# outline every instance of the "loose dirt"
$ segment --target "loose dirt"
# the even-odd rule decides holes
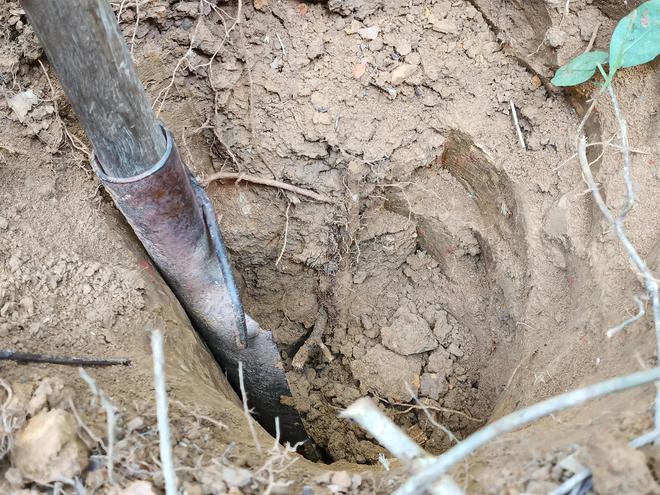
[[[596,30],[595,47],[604,49],[617,18],[625,13],[616,2],[574,0],[566,14],[564,2],[398,1],[304,3],[261,0],[243,4],[238,24],[236,3],[154,1],[115,5],[142,81],[194,173],[203,177],[218,171],[240,172],[294,184],[334,198],[330,205],[244,181],[213,182],[208,189],[217,209],[247,311],[274,334],[288,366],[322,314],[328,315],[322,338],[330,353],[314,352],[301,370],[288,369],[294,396],[286,399],[300,410],[310,435],[335,463],[328,471],[287,454],[277,458],[278,477],[292,482],[281,493],[368,492],[389,493],[400,472],[387,473],[377,461],[386,451],[356,426],[338,418],[338,412],[361,396],[371,395],[406,432],[431,453],[443,452],[454,443],[430,418],[463,438],[492,419],[558,393],[655,363],[651,324],[645,318],[609,341],[604,330],[633,315],[642,288],[617,241],[593,205],[574,160],[574,133],[593,86],[559,92],[547,82],[556,68],[584,50]],[[223,379],[187,326],[186,319],[89,169],[87,143],[18,3],[6,0],[0,9],[0,121],[0,347],[49,354],[133,358],[133,367],[93,370],[102,388],[118,406],[121,423],[116,493],[151,493],[137,479],[163,488],[157,466],[148,335],[153,327],[167,327],[172,399],[175,452],[188,493],[260,492],[268,483],[244,421]],[[455,476],[470,485],[469,493],[547,493],[573,472],[563,461],[572,455],[593,470],[596,493],[656,493],[657,450],[632,451],[625,442],[651,426],[652,391],[648,387],[545,420],[486,448]],[[83,478],[87,487],[110,487],[98,441],[105,436],[104,416],[75,370],[51,366],[2,364],[0,375],[16,394],[16,442],[45,421],[59,422],[62,446],[53,449],[65,477],[80,453],[91,449],[92,467]],[[616,86],[636,150],[633,166],[639,202],[626,223],[632,239],[654,270],[660,268],[660,218],[655,213],[660,190],[658,97],[660,78],[658,62],[622,73]],[[20,449],[6,457],[0,490],[34,489],[44,481]],[[618,151],[609,147],[594,168],[608,200],[617,207],[623,194]],[[605,99],[588,128],[591,143],[608,140],[617,129]],[[61,381],[57,399],[34,399],[46,376]],[[85,446],[67,436],[72,423],[89,425]],[[512,121],[513,102],[527,148],[522,150]]]

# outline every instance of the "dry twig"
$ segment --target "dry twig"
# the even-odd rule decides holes
[[[298,460],[298,456],[291,458],[291,454],[295,453],[298,448],[304,442],[300,442],[292,446],[288,444],[283,447],[280,444],[280,426],[279,417],[275,417],[275,424],[276,433],[273,445],[270,450],[270,456],[261,468],[255,472],[255,478],[265,485],[265,489],[262,492],[263,495],[269,495],[275,491],[279,492],[291,485],[293,481],[280,480],[279,476]]]
[[[165,490],[167,495],[177,495],[176,479],[173,462],[170,429],[168,415],[168,400],[166,386],[164,363],[163,336],[159,330],[152,331],[151,344],[153,359],[154,382],[156,401],[157,421],[159,436],[159,440],[161,467],[165,483]]]
[[[88,436],[94,444],[100,446],[104,450],[106,450],[106,447],[102,439],[97,436],[82,419],[76,407],[72,398],[68,396],[67,400],[69,407],[77,422],[79,426]]]
[[[660,380],[660,367],[620,377],[562,394],[510,414],[477,431],[443,454],[430,461],[420,472],[409,479],[398,489],[394,493],[394,495],[420,495],[458,462],[495,438],[505,433],[511,432],[548,415],[581,405],[591,400]]]
[[[374,437],[382,445],[399,460],[413,472],[418,470],[429,463],[433,458],[394,423],[368,398],[362,398],[353,403],[341,413],[342,417],[348,418],[356,422]],[[460,495],[464,493],[450,476],[444,476],[429,485],[431,495]]]
[[[632,169],[630,149],[628,138],[627,124],[621,112],[614,88],[610,82],[607,86],[616,119],[619,125],[621,138],[621,147],[623,162],[623,175],[626,188],[626,200],[625,204],[615,217],[607,205],[593,176],[586,152],[587,144],[586,138],[581,131],[578,140],[578,156],[584,180],[592,194],[595,202],[608,224],[612,227],[638,274],[641,278],[651,301],[654,326],[656,337],[656,357],[660,360],[660,299],[658,282],[630,240],[625,229],[625,218],[635,205],[635,195],[632,177]],[[660,384],[656,388],[656,403],[654,419],[654,428],[660,437]],[[640,318],[627,320],[626,325]]]
[[[601,22],[597,22],[592,33],[592,35],[588,44],[584,52],[589,52],[593,48],[597,35],[599,29],[601,25]]]

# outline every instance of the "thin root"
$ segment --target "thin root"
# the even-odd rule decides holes
[[[202,185],[207,186],[214,181],[220,181],[233,180],[237,182],[245,181],[266,186],[278,188],[292,192],[296,194],[310,198],[320,202],[330,203],[334,203],[334,199],[307,189],[302,188],[277,180],[258,177],[246,174],[231,172],[218,172],[210,175],[205,179],[201,181]]]

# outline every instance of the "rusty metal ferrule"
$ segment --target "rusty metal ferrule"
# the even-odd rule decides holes
[[[245,317],[248,344],[247,349],[236,336],[240,334],[240,319],[235,317],[235,303],[230,294],[233,279],[228,258],[223,258],[226,265],[223,271],[222,238],[210,234],[216,221],[215,212],[203,189],[198,186],[181,160],[171,133],[163,126],[166,142],[166,150],[159,162],[142,174],[127,178],[110,177],[103,170],[103,165],[92,159],[95,172],[132,228],[147,252],[187,312],[194,326],[226,373],[235,390],[239,390],[238,362],[243,362],[245,387],[251,404],[257,413],[257,418],[271,434],[275,434],[275,418],[279,417],[282,440],[296,443],[308,440],[298,411],[281,403],[280,397],[291,395],[277,347],[270,332],[263,329],[249,316]]]
[[[217,304],[225,306],[228,295],[234,314],[232,320],[234,324],[237,347],[247,348],[247,331],[245,325],[245,318],[226,250],[220,233],[212,206],[204,190],[195,181],[181,160],[171,134],[164,126],[163,131],[166,141],[166,149],[162,158],[151,168],[139,175],[127,178],[112,177],[104,173],[98,160],[93,160],[95,171],[113,197],[116,205],[122,212],[167,281],[177,295],[201,279],[195,269],[202,267],[206,271],[219,263],[221,276],[212,281],[226,288]],[[193,270],[186,275],[180,272],[187,265]],[[188,253],[183,249],[194,247],[193,253]]]

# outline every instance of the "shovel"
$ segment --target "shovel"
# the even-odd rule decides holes
[[[111,8],[106,0],[21,0],[22,5],[94,149],[92,164],[97,175],[132,228],[156,266],[187,312],[193,325],[227,375],[235,390],[239,390],[239,361],[243,364],[245,392],[262,426],[274,436],[278,417],[281,440],[293,444],[309,440],[297,410],[281,403],[280,398],[291,394],[277,347],[271,334],[244,313],[214,209],[203,188],[199,186],[181,159],[171,133],[155,116],[135,69]]]

